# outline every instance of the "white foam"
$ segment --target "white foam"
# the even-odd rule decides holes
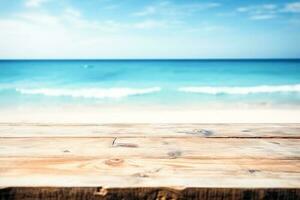
[[[300,84],[296,84],[294,85],[280,85],[274,86],[266,85],[247,87],[212,87],[208,86],[196,87],[182,87],[178,88],[178,91],[183,92],[193,93],[214,94],[214,95],[219,94],[242,94],[242,95],[258,93],[268,93],[289,92],[300,92]]]
[[[17,88],[16,91],[21,93],[22,94],[41,95],[58,97],[61,96],[79,97],[88,98],[119,98],[136,95],[140,95],[152,93],[157,92],[158,92],[162,89],[159,87],[152,87],[150,88],[139,89],[137,88],[91,88],[71,89],[67,89],[49,88],[31,89]]]

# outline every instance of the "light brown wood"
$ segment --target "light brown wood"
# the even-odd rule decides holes
[[[179,189],[192,187],[205,188],[300,188],[300,124],[294,124],[170,124],[136,124],[87,125],[29,124],[0,124],[0,187],[33,186],[48,186],[61,187],[72,186],[81,187],[88,186],[110,188],[165,187]]]
[[[107,159],[103,159],[80,157],[63,157],[57,158],[43,157],[41,158],[1,158],[1,176],[0,180],[2,187],[17,186],[102,186],[106,188],[110,188],[115,187],[119,188],[142,187],[167,187],[178,188],[195,187],[228,188],[255,188],[259,187],[276,188],[299,188],[299,160],[274,160],[236,159],[186,159],[182,158],[172,159],[125,159],[118,157]]]
[[[291,160],[300,159],[300,146],[299,139],[260,139],[218,138],[201,138],[194,137],[186,138],[162,138],[158,137],[144,138],[128,138],[124,137],[120,138],[116,137],[109,138],[107,137],[103,138],[99,137],[95,138],[48,138],[1,138],[0,153],[0,158],[6,157],[10,158],[39,157],[88,157],[93,157],[104,159],[108,159],[114,157],[119,157],[133,159],[170,159],[175,158],[200,159],[293,159]]]
[[[189,137],[193,136],[202,137],[300,137],[300,124],[33,124],[11,123],[0,123],[0,137],[77,137]]]

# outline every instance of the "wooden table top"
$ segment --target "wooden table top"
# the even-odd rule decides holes
[[[71,187],[99,186],[107,188],[150,187],[189,188],[187,187],[225,188],[300,188],[300,124],[100,124],[20,124],[9,123],[0,125],[0,187],[34,186]]]

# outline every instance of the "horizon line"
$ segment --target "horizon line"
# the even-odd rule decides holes
[[[168,61],[172,60],[177,61],[215,61],[230,60],[232,61],[237,60],[235,61],[242,60],[262,60],[260,61],[269,60],[300,60],[300,56],[299,58],[0,58],[0,61],[77,61],[84,61],[88,60],[101,61]]]

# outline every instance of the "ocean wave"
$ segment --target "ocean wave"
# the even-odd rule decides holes
[[[99,98],[97,99],[106,98],[120,98],[130,96],[147,94],[157,92],[158,92],[162,89],[159,87],[152,87],[150,88],[139,89],[137,88],[100,88],[68,89],[47,88],[33,89],[28,89],[16,88],[16,91],[22,94],[39,95],[52,96],[56,97],[63,96],[77,97],[88,98]]]
[[[213,87],[209,86],[193,87],[184,87],[178,88],[178,91],[183,92],[194,93],[213,94],[213,95],[220,94],[239,94],[243,95],[259,93],[270,93],[291,92],[300,92],[300,84],[295,84],[297,85],[279,85],[275,86],[267,85],[256,86],[246,87]]]

